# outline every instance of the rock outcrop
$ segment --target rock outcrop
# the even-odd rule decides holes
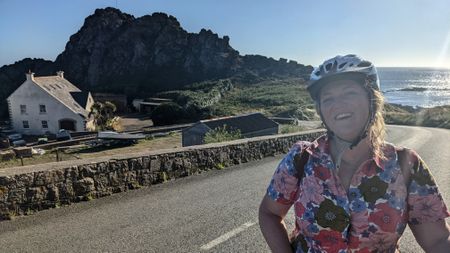
[[[136,18],[112,8],[98,9],[94,14],[88,17],[80,30],[72,36],[66,46],[65,51],[58,56],[55,62],[56,66],[65,70],[66,76],[74,82],[91,89],[108,88],[112,85],[121,87],[126,86],[134,86],[142,92],[141,85],[148,85],[144,90],[166,90],[196,81],[225,77],[230,75],[240,59],[238,52],[229,46],[227,38],[220,38],[209,30],[203,30],[198,34],[189,33],[182,28],[176,18],[162,13],[157,13]]]
[[[0,70],[0,84],[5,88],[0,95],[1,102],[24,81],[24,75],[29,69],[39,75],[52,74],[58,70],[65,70],[65,77],[81,89],[89,89],[90,91],[124,93],[132,97],[144,94],[152,94],[156,92],[177,89],[194,82],[231,77],[244,82],[252,82],[267,78],[304,77],[313,69],[309,66],[305,66],[285,59],[276,60],[258,55],[250,55],[242,56],[229,45],[229,36],[221,37],[209,30],[202,29],[199,33],[190,33],[184,30],[175,17],[162,13],[155,13],[137,18],[113,8],[96,9],[95,13],[86,18],[84,23],[78,32],[71,36],[63,52],[52,62],[39,59],[26,59],[11,65],[3,66]]]

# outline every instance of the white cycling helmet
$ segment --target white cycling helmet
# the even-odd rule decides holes
[[[378,90],[380,90],[379,78],[375,66],[369,61],[367,61],[353,54],[342,56],[339,55],[324,62],[318,67],[313,70],[310,76],[310,80],[307,86],[307,89],[313,99],[317,102],[318,96],[321,88],[330,81],[341,79],[349,79],[356,80],[367,88]]]

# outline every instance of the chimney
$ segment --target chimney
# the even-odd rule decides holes
[[[57,76],[58,76],[62,78],[64,78],[64,71],[58,71],[56,72]]]
[[[26,80],[29,80],[34,81],[34,74],[30,69],[28,73],[26,73]]]

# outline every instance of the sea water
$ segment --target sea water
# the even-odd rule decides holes
[[[450,105],[450,69],[418,68],[381,67],[380,67],[377,69],[379,74],[381,89],[383,92],[388,103],[400,104],[417,107],[432,107],[444,105]]]

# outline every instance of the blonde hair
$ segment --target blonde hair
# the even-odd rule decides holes
[[[385,160],[386,158],[383,152],[383,147],[385,143],[386,129],[384,118],[384,97],[382,93],[377,90],[373,90],[372,102],[374,107],[373,109],[375,114],[374,113],[374,118],[368,130],[368,137],[375,156]]]

